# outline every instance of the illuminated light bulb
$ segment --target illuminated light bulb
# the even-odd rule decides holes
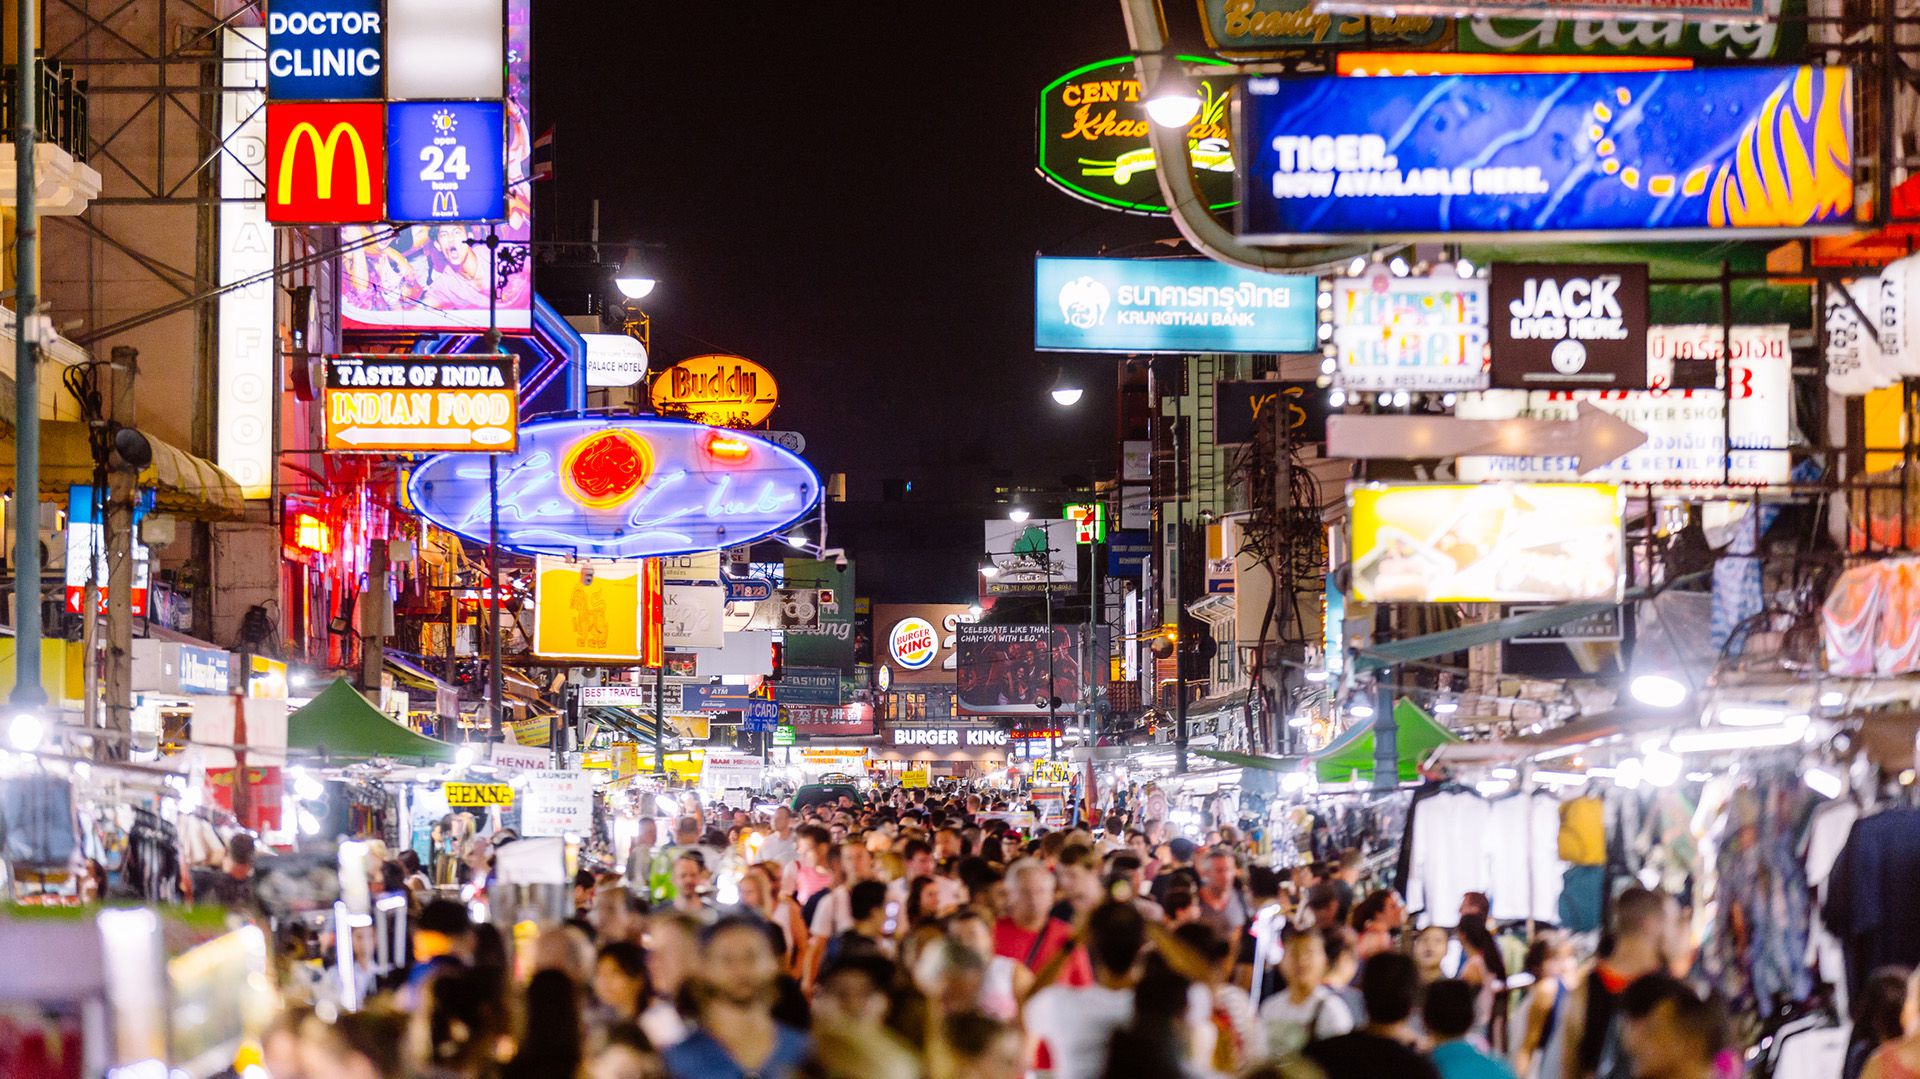
[[[1676,708],[1686,699],[1688,691],[1685,685],[1673,677],[1662,674],[1646,674],[1634,678],[1630,685],[1630,693],[1636,701],[1654,708]]]
[[[1390,272],[1395,276],[1404,277],[1408,275],[1410,268],[1408,264],[1403,258],[1396,256],[1388,263]]]
[[[717,461],[728,463],[737,463],[747,460],[752,452],[751,439],[719,431],[708,432],[704,439],[704,449],[708,456]]]
[[[1186,127],[1192,124],[1202,108],[1201,99],[1176,68],[1169,66],[1152,91],[1146,104],[1147,113],[1154,123],[1163,127]]]
[[[1348,710],[1351,715],[1357,718],[1364,719],[1372,717],[1374,713],[1373,707],[1363,702],[1351,704]]]
[[[22,712],[14,716],[8,723],[8,741],[15,750],[24,753],[31,753],[39,748],[46,735],[46,723],[38,716],[29,712]]]
[[[1336,388],[1329,392],[1329,403],[1331,407],[1338,408],[1344,407],[1347,401],[1347,394],[1341,389]]]
[[[1368,264],[1366,259],[1363,257],[1356,256],[1349,265],[1348,270],[1349,276],[1358,276],[1364,272]]]
[[[1023,506],[1016,505],[1009,510],[1007,515],[1009,520],[1015,523],[1024,523],[1029,519],[1031,515],[1029,510]]]

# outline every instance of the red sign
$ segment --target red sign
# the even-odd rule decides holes
[[[279,224],[337,224],[378,222],[384,217],[386,164],[385,159],[384,106],[380,103],[327,103],[271,103],[267,105],[268,160],[265,180],[268,221]]]
[[[853,703],[839,706],[783,706],[785,716],[797,735],[856,736],[871,735],[875,733],[873,710],[871,704]]]

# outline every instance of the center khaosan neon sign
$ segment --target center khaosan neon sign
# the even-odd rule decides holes
[[[499,538],[503,549],[581,559],[634,559],[740,546],[785,529],[808,513],[820,499],[820,477],[805,461],[784,448],[740,432],[673,420],[596,417],[544,421],[521,425],[519,451],[498,457]],[[488,454],[450,453],[431,457],[413,471],[407,490],[416,512],[440,527],[481,543],[487,543],[490,519]]]

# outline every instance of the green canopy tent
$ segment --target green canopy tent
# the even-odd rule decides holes
[[[1368,718],[1352,726],[1322,750],[1307,757],[1260,757],[1214,750],[1197,750],[1199,754],[1232,765],[1278,771],[1294,771],[1303,761],[1313,766],[1318,781],[1328,783],[1346,782],[1356,777],[1362,781],[1371,781],[1374,773],[1374,719]],[[1413,702],[1403,699],[1396,703],[1394,713],[1397,725],[1396,746],[1398,761],[1398,782],[1412,782],[1418,778],[1418,767],[1439,745],[1461,740]]]
[[[417,764],[450,762],[455,758],[456,746],[420,734],[398,723],[372,705],[343,678],[333,682],[305,706],[289,714],[287,721],[287,747],[297,755],[323,755],[338,762],[382,758]]]

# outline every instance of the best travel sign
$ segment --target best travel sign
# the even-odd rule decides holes
[[[1238,232],[1255,243],[1302,244],[1361,234],[1406,237],[1552,233],[1562,239],[1632,233],[1724,238],[1730,229],[1770,237],[1846,227],[1854,218],[1852,157],[1853,99],[1848,68],[1752,67],[1655,72],[1377,77],[1252,78],[1242,90],[1238,144],[1249,149]]]
[[[1313,277],[1261,274],[1202,259],[1148,260],[1044,257],[1036,260],[1035,347],[1040,350],[1139,353],[1282,353],[1316,351],[1316,281]]]

